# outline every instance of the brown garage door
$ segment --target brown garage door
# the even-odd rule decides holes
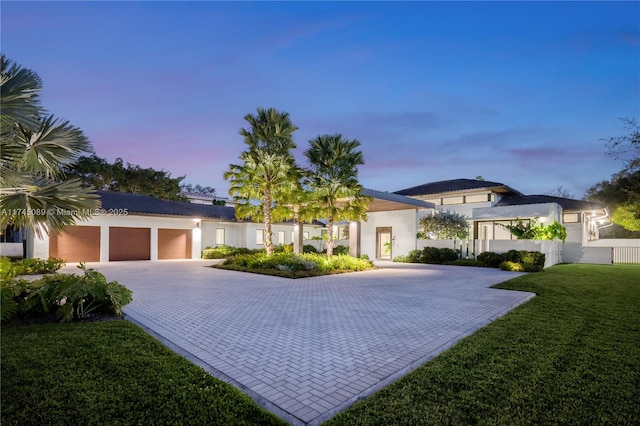
[[[189,229],[158,229],[158,259],[191,259],[191,253],[192,231]]]
[[[96,262],[100,261],[100,227],[96,226],[72,226],[64,229],[63,232],[57,235],[51,234],[49,237],[49,256],[60,258],[68,262]]]
[[[109,227],[109,261],[138,260],[150,260],[150,228]]]

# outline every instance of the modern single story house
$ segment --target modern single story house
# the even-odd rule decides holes
[[[366,189],[362,192],[371,198],[366,221],[335,224],[334,234],[347,238],[337,243],[348,246],[352,255],[366,255],[372,259],[390,259],[427,246],[452,247],[452,241],[422,240],[417,238],[419,218],[439,210],[456,212],[468,217],[471,237],[465,243],[474,254],[486,251],[504,252],[513,249],[543,251],[547,256],[547,266],[562,262],[595,263],[612,263],[617,245],[637,245],[640,254],[640,241],[599,240],[599,230],[610,224],[607,209],[602,205],[579,200],[541,195],[525,195],[505,184],[475,179],[457,179],[428,183],[390,193]],[[202,248],[224,245],[252,248],[264,247],[264,224],[236,219],[234,207],[208,204],[166,201],[142,195],[99,191],[103,208],[88,220],[66,229],[60,234],[39,239],[30,233],[16,232],[11,238],[26,241],[26,256],[43,258],[54,256],[70,261],[96,261],[186,259],[200,258]],[[318,248],[325,246],[320,240],[327,231],[324,222],[298,223],[275,223],[272,227],[274,244],[293,244],[296,252],[301,251],[303,244],[312,244]],[[535,218],[543,224],[557,221],[566,227],[568,236],[566,242],[517,240],[502,225]],[[17,255],[9,250],[22,253],[22,244],[2,243],[0,255]]]
[[[252,248],[264,247],[264,224],[236,219],[234,207],[161,200],[149,196],[105,191],[97,191],[103,205],[90,219],[67,228],[62,233],[38,238],[30,232],[24,236],[27,257],[45,258],[52,256],[72,262],[103,262],[128,260],[200,259],[202,248],[224,245]],[[349,227],[349,241],[345,242],[354,254],[366,254],[372,258],[391,258],[393,252],[405,252],[415,247],[418,211],[433,209],[433,205],[422,201],[393,194],[365,189],[364,194],[373,197],[369,207],[369,220],[362,224],[354,222],[342,225]],[[274,223],[272,227],[274,244],[293,244],[300,252],[303,244],[315,238],[321,239],[326,230],[326,225],[318,220],[311,223]],[[7,252],[11,245],[3,243],[3,252]]]

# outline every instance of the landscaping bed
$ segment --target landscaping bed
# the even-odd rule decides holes
[[[291,278],[303,278],[324,275],[367,270],[375,268],[370,260],[363,258],[356,258],[341,254],[329,257],[323,254],[311,253],[298,254],[280,253],[269,256],[263,253],[243,254],[230,257],[220,264],[211,266],[215,268],[232,270]]]

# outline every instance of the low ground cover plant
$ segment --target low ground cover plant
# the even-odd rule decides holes
[[[122,307],[131,302],[132,298],[132,292],[124,286],[115,281],[109,282],[103,274],[82,264],[78,266],[83,274],[60,274],[46,275],[39,279],[31,281],[6,275],[0,282],[0,316],[3,322],[15,318],[24,320],[36,318],[51,319],[51,314],[55,314],[55,318],[62,322],[85,320],[97,314],[118,316],[122,316]]]
[[[545,255],[539,252],[511,250],[505,253],[500,254],[492,252],[484,252],[477,255],[475,259],[464,259],[460,258],[460,251],[447,248],[426,247],[422,250],[412,250],[405,256],[397,256],[393,262],[414,263],[439,264],[445,264],[465,266],[492,267],[510,271],[538,272],[544,270],[545,259]]]
[[[408,375],[358,403],[329,421],[326,425],[405,424],[463,425],[473,424],[516,425],[586,424],[615,425],[637,424],[640,413],[640,395],[637,387],[640,382],[640,351],[637,346],[640,339],[640,295],[637,278],[640,274],[640,267],[629,265],[586,265],[569,264],[550,267],[542,274],[528,274],[494,286],[503,289],[533,292],[538,296],[465,339]]]
[[[35,258],[17,259],[13,260],[3,256],[0,260],[0,278],[11,277],[22,275],[43,274],[53,273],[57,271],[65,265],[65,261],[61,259],[53,257],[46,259]]]
[[[204,259],[221,259],[226,258],[240,254],[245,254],[253,252],[249,248],[236,247],[225,245],[221,245],[213,248],[209,247],[205,248],[202,252],[201,257]]]
[[[229,258],[219,265],[212,265],[217,268],[227,269],[293,278],[297,278],[353,271],[360,271],[375,268],[370,260],[362,258],[356,258],[346,255],[334,255],[328,258],[325,254],[309,253],[300,254],[278,253],[268,257],[265,253],[239,255]]]

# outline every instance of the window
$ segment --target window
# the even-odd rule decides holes
[[[464,202],[464,197],[462,196],[455,196],[457,197],[453,197],[443,198],[442,203],[444,205],[459,204],[463,204]]]
[[[216,244],[219,245],[224,245],[225,243],[225,229],[223,228],[217,228],[216,231]]]
[[[469,195],[465,197],[465,203],[475,203],[486,202],[490,200],[488,194],[479,194],[475,195]]]
[[[578,223],[580,222],[578,213],[567,213],[563,214],[563,223]]]
[[[256,244],[259,245],[263,245],[264,243],[264,230],[256,230]]]
[[[285,237],[285,231],[278,231],[278,243],[281,244],[286,244]]]
[[[500,224],[507,225],[512,225],[512,221],[497,221],[493,223],[495,223],[494,230],[494,239],[499,240],[511,240],[512,236],[509,230],[508,230],[502,226],[500,226]]]

